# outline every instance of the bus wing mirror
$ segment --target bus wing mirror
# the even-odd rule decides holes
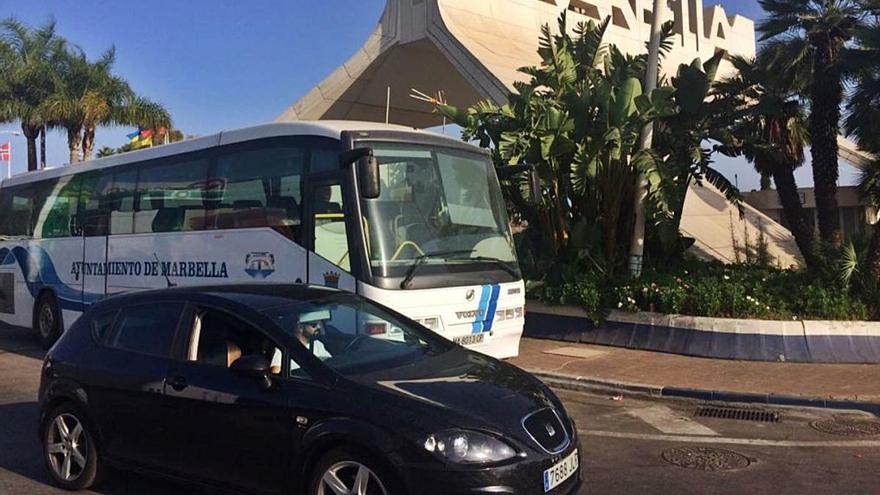
[[[340,157],[340,165],[344,167],[352,163],[356,163],[356,169],[360,195],[364,198],[369,199],[374,199],[380,197],[380,180],[379,165],[378,161],[375,157],[371,148],[359,148],[343,153]]]
[[[371,153],[367,156],[361,157],[357,163],[358,180],[360,192],[362,197],[368,199],[374,199],[380,197],[380,176],[378,160]]]

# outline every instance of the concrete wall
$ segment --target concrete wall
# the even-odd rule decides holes
[[[605,323],[596,325],[581,308],[573,306],[548,306],[536,301],[529,301],[524,335],[527,337],[607,345],[704,357],[741,360],[831,363],[880,363],[880,322],[842,321],[779,321],[713,318],[643,313],[612,312]]]

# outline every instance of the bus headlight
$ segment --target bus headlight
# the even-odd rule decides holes
[[[455,463],[472,464],[500,462],[514,457],[518,454],[513,448],[503,441],[483,433],[467,430],[450,430],[428,436],[424,444],[425,449]]]

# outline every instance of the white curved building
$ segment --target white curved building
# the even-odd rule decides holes
[[[443,121],[428,104],[409,98],[412,87],[432,95],[442,90],[448,103],[463,108],[485,99],[504,104],[516,81],[528,79],[518,68],[540,64],[537,52],[541,26],[549,24],[554,27],[561,12],[567,12],[569,28],[583,21],[612,19],[605,40],[628,53],[643,52],[650,33],[652,0],[388,0],[382,18],[365,44],[345,63],[281,115],[279,121],[339,119],[350,120],[384,121],[388,109],[390,122],[420,128],[438,127]],[[714,188],[707,187],[693,187],[686,203],[682,224],[683,233],[698,239],[693,249],[698,255],[730,262],[737,260],[736,250],[756,241],[759,230],[763,230],[778,264],[786,267],[798,262],[799,253],[789,231],[755,209],[745,204],[743,218]],[[662,64],[667,74],[674,73],[680,63],[690,63],[696,57],[706,60],[720,50],[732,55],[755,56],[754,21],[738,15],[729,16],[721,6],[704,7],[701,0],[677,0],[668,2],[667,18],[675,20],[675,47]],[[721,76],[733,69],[726,61],[720,68]]]

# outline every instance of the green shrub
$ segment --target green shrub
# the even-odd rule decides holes
[[[564,283],[545,287],[540,297],[550,303],[579,305],[592,315],[602,315],[606,308],[632,312],[647,311],[698,316],[787,320],[804,319],[864,320],[869,318],[870,306],[836,281],[814,276],[799,270],[785,270],[750,264],[727,266],[717,263],[693,262],[664,270],[655,268],[646,270],[641,278],[605,280],[594,274],[579,276],[577,270],[566,274]]]

